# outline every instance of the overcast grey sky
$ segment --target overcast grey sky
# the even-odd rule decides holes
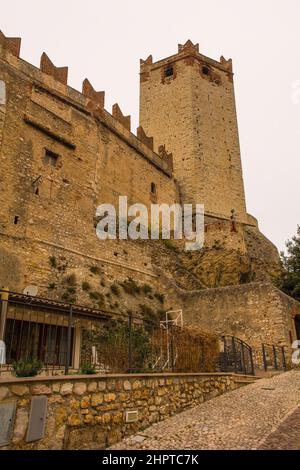
[[[123,112],[132,115],[133,130],[138,126],[139,68],[139,58],[146,58],[151,52],[155,61],[177,52],[177,43],[183,43],[188,39],[199,43],[201,52],[209,57],[219,59],[220,55],[233,59],[243,167],[248,211],[258,218],[261,229],[280,249],[284,248],[285,240],[295,234],[297,225],[300,221],[300,40],[300,0],[294,0],[131,0],[25,0],[1,0],[1,15],[0,28],[7,36],[22,36],[21,57],[35,65],[39,65],[40,56],[44,50],[57,66],[69,65],[69,84],[80,91],[83,79],[87,77],[97,90],[106,90],[106,107],[110,112],[112,103],[118,102]]]

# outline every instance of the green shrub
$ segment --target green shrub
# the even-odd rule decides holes
[[[57,261],[55,256],[50,256],[49,259],[49,263],[52,268],[57,268]]]
[[[96,370],[94,365],[91,363],[83,363],[81,367],[81,372],[82,374],[91,375],[96,374]]]
[[[146,284],[144,284],[141,288],[142,292],[146,294],[146,295],[152,292],[152,287],[150,285]]]
[[[117,284],[115,283],[111,285],[110,288],[112,293],[116,296],[120,296],[120,290]]]
[[[178,248],[173,244],[171,240],[167,239],[163,239],[163,244],[164,242],[165,247],[174,252],[177,253],[179,252]]]
[[[67,290],[68,293],[71,294],[75,294],[76,292],[76,287],[71,286],[73,287],[68,287]]]
[[[103,298],[103,294],[96,291],[93,291],[89,293],[89,297],[94,300],[98,300],[102,298]]]
[[[67,285],[72,286],[76,285],[76,280],[77,282],[76,275],[73,273],[69,275],[64,277],[63,282],[63,284]]]
[[[115,371],[118,372],[123,371],[128,373],[128,348],[129,336],[131,337],[132,345],[132,368],[130,372],[136,372],[143,371],[147,365],[148,359],[151,354],[151,350],[150,339],[146,331],[140,326],[135,325],[132,329],[131,334],[129,332],[128,322],[122,322],[111,320],[106,323],[97,338],[97,342],[99,345],[99,352],[101,356],[101,361],[108,366],[111,372]]]
[[[133,296],[140,293],[141,289],[138,285],[132,278],[128,278],[128,279],[124,281],[121,283],[120,284],[126,293]]]
[[[89,293],[89,296],[91,300],[95,301],[98,307],[102,307],[105,303],[105,297],[102,293],[95,291],[93,291]]]
[[[30,358],[26,359],[21,359],[13,363],[12,366],[14,372],[17,377],[32,377],[38,375],[43,367],[43,362],[38,359],[34,358],[28,359]]]
[[[61,297],[63,301],[64,301],[68,303],[74,304],[76,301],[76,296],[71,294],[70,292],[66,291],[62,294],[62,296]]]
[[[94,265],[92,266],[90,266],[90,271],[91,273],[97,275],[95,274],[100,274],[101,272],[100,268]]]
[[[160,301],[159,302],[163,304],[164,302],[164,294],[158,293],[158,292],[154,294],[155,298],[158,298],[156,299]]]
[[[144,304],[140,304],[139,307],[140,307],[140,311],[142,315],[144,320],[147,322],[156,322],[157,320],[157,316],[153,309],[150,307]]]

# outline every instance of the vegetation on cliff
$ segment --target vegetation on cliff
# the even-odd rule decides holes
[[[287,253],[285,255],[282,251],[281,258],[285,269],[279,280],[279,286],[284,292],[293,297],[300,302],[300,224],[297,229],[297,233],[292,239],[287,241],[286,245],[287,249]]]

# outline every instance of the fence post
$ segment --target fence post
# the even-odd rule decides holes
[[[265,346],[263,342],[262,347],[263,357],[264,369],[267,373],[267,364],[266,355]]]
[[[234,359],[234,363],[235,373],[237,373],[237,363],[236,350],[235,339],[236,338],[232,337],[232,347]]]
[[[250,348],[249,351],[250,356],[251,370],[251,375],[255,375],[254,368],[253,355],[252,348]]]
[[[128,368],[130,374],[132,371],[132,314],[130,311],[128,319],[129,334],[128,337]]]
[[[228,370],[228,365],[227,348],[226,340],[225,336],[221,337],[223,338],[224,352],[224,371],[227,372]]]
[[[6,323],[7,317],[8,301],[9,295],[8,288],[4,288],[1,292],[1,309],[0,328],[0,340],[4,341],[5,335]]]
[[[245,375],[247,374],[247,370],[245,358],[244,347],[243,341],[241,344],[242,360],[242,367]]]
[[[285,353],[284,346],[281,347],[282,351],[282,355],[283,367],[286,372],[287,369],[286,362]]]
[[[275,345],[273,345],[273,350],[274,362],[275,370],[278,370],[277,356],[276,349]]]
[[[67,343],[67,352],[65,368],[65,375],[68,375],[71,355],[71,349],[72,329],[72,325],[73,309],[72,304],[70,307],[68,323]]]
[[[171,369],[173,373],[174,371],[175,362],[174,349],[174,341],[173,328],[171,325],[170,330],[171,335],[170,348],[171,365]]]

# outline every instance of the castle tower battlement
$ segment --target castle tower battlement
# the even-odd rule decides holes
[[[20,57],[21,42],[21,38],[14,38],[6,37],[0,30],[0,60],[3,66],[11,67],[22,76],[26,76],[31,85],[31,100],[35,102],[38,91],[52,96],[51,100],[57,100],[85,114],[91,116],[97,121],[103,124],[125,141],[141,155],[171,178],[173,166],[171,154],[163,154],[158,151],[154,152],[153,147],[149,146],[138,129],[137,135],[133,134],[131,130],[131,116],[124,116],[118,103],[114,103],[111,114],[104,108],[105,102],[105,92],[95,90],[89,80],[85,79],[82,84],[82,92],[77,91],[68,85],[68,67],[57,67],[44,51],[40,60],[40,69],[27,62]],[[68,136],[56,135],[59,140],[63,141],[72,148],[76,148],[72,136]],[[24,116],[25,123],[37,126],[37,122],[30,116],[26,113]],[[41,130],[46,131],[55,137],[55,131],[51,129],[41,129],[45,126],[40,126]]]
[[[174,174],[179,183],[183,201],[190,203],[204,203],[206,216],[229,219],[233,208],[238,220],[245,223],[249,223],[246,208],[240,151],[231,59],[227,60],[222,56],[218,62],[199,53],[199,45],[188,40],[184,45],[178,44],[178,53],[154,63],[151,55],[145,60],[140,60],[140,123],[146,133],[154,137],[154,151],[163,143],[173,155],[174,167]]]

